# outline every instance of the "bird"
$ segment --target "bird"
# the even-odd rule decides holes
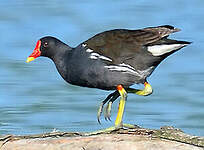
[[[180,31],[181,30],[170,25],[161,25],[163,26],[149,27],[134,30],[124,29],[115,29],[102,32],[97,34],[75,47],[71,47],[53,36],[45,36],[38,40],[32,54],[27,58],[26,63],[32,61],[38,57],[42,56],[50,58],[54,63],[59,73],[65,81],[73,85],[84,87],[95,88],[105,90],[110,90],[114,91],[107,96],[101,103],[98,109],[97,119],[100,124],[100,118],[103,111],[106,120],[110,120],[111,116],[111,108],[114,101],[119,97],[120,97],[117,116],[115,122],[114,127],[119,127],[123,126],[123,116],[128,93],[136,94],[143,96],[147,96],[153,93],[153,89],[147,80],[147,79],[155,69],[165,58],[184,47],[190,44],[191,42],[175,40],[168,38],[170,34]],[[135,89],[130,87],[135,84],[144,84],[144,89]],[[106,103],[106,108],[103,107]]]

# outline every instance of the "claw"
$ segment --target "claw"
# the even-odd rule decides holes
[[[104,104],[103,102],[102,102],[99,107],[97,115],[97,119],[99,124],[101,124],[100,120],[100,116],[101,116]]]
[[[115,93],[109,101],[106,107],[104,115],[106,120],[112,121],[111,120],[111,113],[112,103],[120,96],[119,92],[115,92]]]
[[[114,102],[110,101],[109,101],[106,107],[104,116],[106,120],[112,121],[111,120],[111,113],[112,103]]]
[[[114,92],[110,94],[109,94],[104,101],[102,101],[99,107],[97,115],[97,119],[99,124],[101,124],[100,119],[103,109],[104,104],[108,103],[106,102],[108,101],[114,96],[115,92]]]
[[[99,124],[101,124],[100,120],[101,114],[102,114],[104,105],[108,102],[107,106],[106,107],[106,111],[105,109],[104,114],[105,120],[112,120],[110,119],[111,113],[111,108],[112,104],[120,95],[118,91],[116,91],[108,95],[104,101],[103,100],[99,107],[97,115],[97,119]]]

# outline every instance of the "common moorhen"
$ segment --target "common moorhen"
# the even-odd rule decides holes
[[[31,55],[27,58],[27,62],[29,62],[40,56],[44,56],[50,58],[55,64],[58,71],[65,81],[71,84],[85,87],[96,88],[106,90],[115,90],[115,92],[111,93],[100,105],[97,116],[100,124],[100,117],[105,103],[108,102],[105,112],[105,119],[110,119],[111,109],[112,103],[121,95],[117,117],[115,123],[115,127],[122,126],[122,120],[125,103],[127,97],[127,93],[132,93],[145,96],[151,94],[153,90],[147,81],[147,77],[149,77],[154,70],[160,63],[163,60],[168,56],[191,43],[190,42],[173,40],[166,38],[172,33],[180,31],[180,30],[169,25],[163,25],[165,26],[151,27],[137,30],[117,29],[103,32],[96,35],[84,42],[73,48],[62,42],[56,38],[49,36],[44,37],[37,41],[36,47]],[[144,89],[141,90],[130,88],[132,84],[144,84]]]

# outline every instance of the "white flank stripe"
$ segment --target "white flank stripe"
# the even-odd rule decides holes
[[[131,69],[135,70],[135,68],[127,64],[123,63],[118,65],[122,66],[127,67]]]
[[[107,60],[107,61],[113,61],[110,58],[100,55],[98,53],[92,53],[90,54],[89,58],[91,58],[91,59],[98,59],[99,58],[99,59]],[[91,50],[90,48],[89,50]],[[88,49],[87,49],[86,52]],[[92,51],[93,51],[93,50]],[[90,51],[91,52],[91,51]]]
[[[89,58],[93,59],[97,59],[99,58],[93,55],[90,55]]]
[[[103,56],[100,55],[99,58],[104,60],[111,61],[112,61],[110,58]]]
[[[120,66],[105,66],[103,67],[110,69],[108,70],[117,71],[125,72],[138,75],[138,72],[135,71],[129,68]]]
[[[94,59],[98,59],[98,58],[109,61],[112,61],[110,58],[100,55],[97,53],[93,53],[92,54],[93,50],[89,48],[85,50],[87,51],[85,52],[91,53],[89,57],[89,58]],[[86,44],[82,44],[83,47],[86,47],[88,45]]]
[[[95,56],[98,57],[101,56],[97,53],[91,53],[91,56]]]
[[[162,45],[148,46],[148,49],[147,50],[152,53],[153,56],[159,56],[170,52],[178,49],[188,44],[171,44],[169,45]]]
[[[94,51],[91,49],[86,49],[86,52],[90,53]]]
[[[144,70],[138,70],[136,71],[135,69],[135,71],[129,68],[115,65],[110,65],[112,66],[103,66],[106,68],[112,71],[120,71],[121,73],[125,73],[132,74],[142,79],[142,78],[146,78],[153,70],[153,69],[156,67],[152,66],[151,67]]]

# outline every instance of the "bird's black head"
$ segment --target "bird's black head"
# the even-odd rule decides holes
[[[42,56],[50,58],[54,57],[57,52],[62,46],[67,45],[65,44],[56,38],[55,37],[47,36],[45,37],[44,37],[37,41],[36,47],[35,48],[32,54],[28,57],[26,62],[29,62],[40,56]]]

